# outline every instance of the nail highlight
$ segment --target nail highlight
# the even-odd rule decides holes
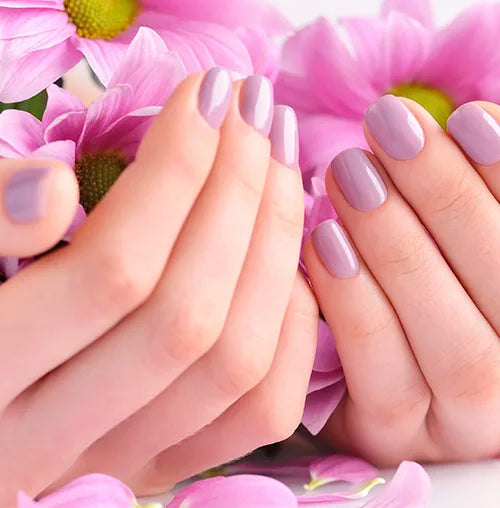
[[[334,178],[343,194],[352,207],[363,212],[369,212],[381,206],[387,200],[387,188],[371,161],[364,151],[358,148],[352,148],[340,153],[332,162],[330,168]]]
[[[226,70],[219,68],[212,68],[205,76],[200,88],[199,97],[199,109],[201,113],[210,125],[214,128],[218,129],[222,124],[228,111],[232,93],[232,82],[230,74]]]
[[[297,169],[299,164],[299,139],[297,118],[294,110],[287,106],[279,105],[274,107],[274,116],[270,134],[271,148],[272,157],[277,161],[293,169]]]
[[[343,230],[335,220],[329,220],[318,225],[312,234],[312,241],[318,255],[329,272],[333,276],[340,279],[346,279],[351,278],[357,275],[359,271],[359,263],[356,254]]]
[[[254,75],[247,78],[242,87],[240,99],[240,112],[242,117],[245,121],[259,132],[265,136],[269,134],[273,118],[274,102],[274,95],[273,86],[269,79],[263,76],[258,75]]]
[[[423,130],[418,121],[411,111],[396,97],[392,95],[385,95],[373,103],[367,110],[365,114],[365,121],[369,130],[384,151],[392,158],[398,160],[409,160],[414,158],[420,153],[424,146],[425,139]]]
[[[7,215],[15,222],[31,223],[41,219],[45,213],[45,203],[44,184],[47,176],[50,170],[47,168],[27,168],[13,174],[7,182],[5,189],[4,204]]]
[[[500,161],[500,126],[494,118],[479,106],[472,103],[461,106],[448,118],[448,130],[455,140],[462,148],[467,155],[477,164],[487,166],[491,165]]]

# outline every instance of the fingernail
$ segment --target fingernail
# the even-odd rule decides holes
[[[448,131],[471,159],[476,163],[480,165],[488,166],[500,161],[500,127],[496,120],[484,110],[475,104],[470,103],[462,106],[455,111],[448,119]]]
[[[353,148],[340,153],[332,162],[330,167],[332,174],[343,194],[352,207],[363,212],[369,212],[379,207],[386,201],[387,195],[387,189],[383,181],[369,158],[363,150],[357,148]]]
[[[273,86],[268,78],[258,75],[254,75],[247,78],[244,83],[241,92],[240,109],[241,115],[245,121],[263,135],[268,136],[271,126],[273,117],[274,97]]]
[[[392,158],[398,160],[410,160],[417,156],[423,148],[425,139],[423,130],[415,116],[411,112],[399,99],[392,95],[385,95],[373,103],[368,109],[365,114],[365,121],[369,130],[384,151]]]
[[[297,117],[294,110],[287,106],[279,105],[274,108],[274,115],[270,135],[272,157],[277,161],[293,169],[297,169],[299,158],[299,141]]]
[[[5,209],[10,219],[16,222],[33,222],[41,219],[45,213],[44,192],[44,182],[49,172],[49,168],[27,168],[13,174],[9,179],[6,185],[5,192]]]
[[[212,68],[206,75],[201,85],[199,95],[199,107],[200,111],[209,124],[214,128],[218,129],[222,125],[228,110],[232,93],[232,82],[230,74],[226,70],[219,68]]]
[[[330,274],[339,279],[347,279],[355,276],[359,271],[359,263],[356,255],[350,243],[343,230],[335,220],[329,220],[322,223],[316,227],[312,234],[312,241],[317,253]]]

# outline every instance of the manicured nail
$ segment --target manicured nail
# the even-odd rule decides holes
[[[50,170],[47,168],[27,168],[13,174],[9,179],[6,185],[5,192],[5,210],[10,218],[16,222],[23,222],[27,223],[39,220],[43,217],[45,212],[44,191],[44,182]]]
[[[369,212],[379,207],[386,201],[387,195],[387,189],[383,181],[369,158],[364,151],[358,148],[352,148],[340,153],[332,162],[330,167],[332,174],[343,194],[352,207],[363,212]]]
[[[273,86],[269,79],[263,76],[258,75],[254,75],[247,78],[244,83],[241,92],[240,109],[241,115],[246,122],[266,137],[269,134],[273,118],[274,98]]]
[[[365,121],[369,130],[384,151],[392,158],[398,160],[410,160],[417,156],[421,151],[424,145],[425,139],[423,130],[415,116],[411,112],[399,99],[392,95],[385,95],[373,103],[368,109],[365,114]]]
[[[500,161],[500,127],[496,120],[484,110],[475,104],[471,103],[462,106],[455,111],[448,119],[448,128],[449,132],[470,158],[477,164],[486,166],[491,165]]]
[[[222,125],[228,110],[232,93],[232,82],[230,74],[226,70],[219,68],[212,68],[206,75],[201,85],[199,95],[199,107],[200,111],[209,124],[213,127],[217,129]]]
[[[317,253],[330,274],[339,279],[345,279],[353,277],[359,272],[359,263],[356,255],[350,243],[343,230],[335,220],[329,220],[318,225],[312,234],[312,241]]]
[[[274,115],[270,135],[272,157],[277,161],[293,169],[298,169],[299,153],[299,141],[297,117],[294,110],[287,106],[280,105],[274,107]]]

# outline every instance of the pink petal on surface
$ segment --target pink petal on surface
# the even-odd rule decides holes
[[[380,475],[379,471],[367,462],[360,458],[347,456],[339,454],[317,459],[311,463],[310,468],[311,482],[303,487],[307,490],[315,490],[315,489],[333,482],[340,481],[356,484],[366,484],[370,482]]]
[[[14,61],[0,61],[0,101],[7,103],[18,102],[34,96],[61,77],[66,72],[76,65],[81,59],[81,55],[73,46],[69,39],[51,48],[36,51]]]
[[[62,88],[56,85],[52,85],[47,88],[48,98],[47,105],[43,117],[42,122],[45,129],[57,118],[64,114],[72,112],[85,111],[86,109],[83,103],[76,97]]]
[[[102,83],[107,86],[112,78],[113,73],[117,68],[128,46],[127,42],[115,41],[108,41],[96,39],[86,39],[74,36],[72,40],[74,45],[85,57],[90,66]]]
[[[204,0],[168,0],[142,0],[143,8],[167,13],[183,19],[188,19],[221,24],[233,29],[241,27],[258,27],[264,30],[268,35],[285,34],[292,31],[292,26],[280,12],[280,11],[264,2],[256,0],[212,0],[208,2]]]
[[[384,0],[381,9],[381,13],[384,17],[388,16],[391,12],[396,11],[403,13],[417,20],[424,26],[431,28],[433,27],[433,13],[431,0]]]
[[[65,164],[70,168],[74,168],[75,162],[75,141],[67,140],[65,141],[58,141],[46,144],[31,153],[30,157],[35,159],[50,160],[54,160],[59,161]]]
[[[291,490],[279,481],[264,476],[250,475],[239,475],[230,477],[217,477],[199,481],[182,490],[167,507],[172,508],[206,508],[210,507],[225,508],[297,508],[297,499]]]
[[[470,89],[474,90],[480,76],[487,76],[497,55],[497,50],[500,40],[500,21],[497,6],[490,4],[484,4],[471,8],[462,13],[446,28],[436,33],[428,60],[418,80],[449,93],[457,105],[470,99]]]
[[[390,91],[394,86],[405,83],[411,83],[417,80],[418,76],[427,60],[431,46],[432,32],[427,29],[416,20],[398,12],[391,12],[387,18],[380,48],[381,56],[381,66],[380,73],[387,81],[383,82],[380,78],[376,80],[376,86],[384,93]]]
[[[5,110],[0,115],[0,157],[11,158],[25,157],[44,144],[43,139],[42,125],[40,121],[27,112],[15,110]]]
[[[431,482],[429,476],[422,466],[414,462],[403,461],[400,465],[393,478],[380,492],[379,494],[364,505],[364,508],[425,508],[430,505],[431,489]]]
[[[331,492],[315,494],[310,494],[297,497],[299,505],[308,504],[317,504],[341,502],[361,499],[366,497],[374,487],[385,483],[384,479],[379,477],[374,479],[367,484],[361,487],[352,489],[351,490]],[[392,508],[391,506],[386,508]]]
[[[323,428],[326,424],[343,397],[346,390],[346,382],[343,380],[333,385],[307,395],[305,407],[302,419],[302,423],[312,435],[317,435]]]
[[[18,508],[31,508],[37,506],[41,508],[94,508],[98,507],[113,508],[134,508],[136,501],[135,497],[131,490],[119,481],[106,475],[93,474],[82,477],[74,481],[65,487],[43,498],[36,503],[28,504],[29,498],[25,495],[21,493],[18,498],[20,504]]]
[[[28,8],[40,8],[64,10],[64,0],[0,0],[0,7],[17,8],[21,9]]]

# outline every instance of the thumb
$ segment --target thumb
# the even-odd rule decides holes
[[[16,160],[0,159],[0,256],[28,257],[45,252],[58,243],[70,226],[77,209],[79,197],[78,186],[74,172],[64,164],[55,161],[22,159]]]

